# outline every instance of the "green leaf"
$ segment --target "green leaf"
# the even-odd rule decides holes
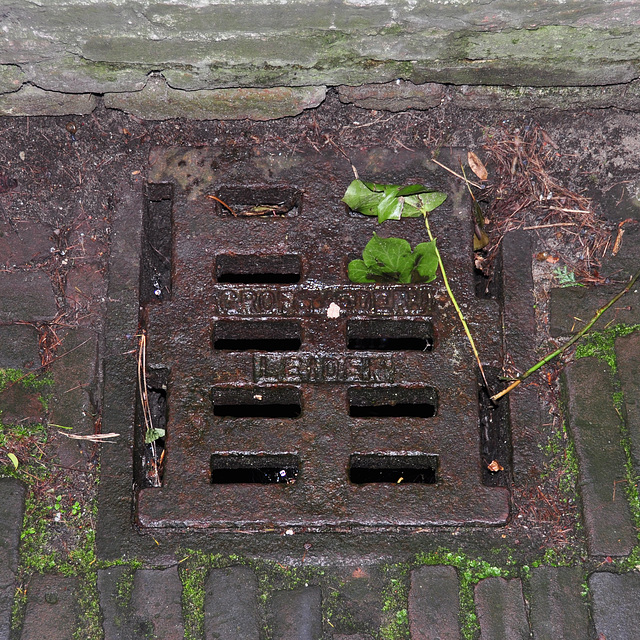
[[[365,264],[374,274],[378,273],[392,277],[400,282],[407,283],[411,281],[411,274],[416,258],[412,255],[410,243],[405,240],[398,238],[381,238],[374,233],[373,237],[367,244],[363,252],[363,259]]]
[[[432,190],[423,185],[410,185],[403,187],[396,185],[388,185],[354,180],[348,187],[343,200],[352,210],[367,215],[376,215],[380,223],[390,219],[398,220],[404,217],[419,217],[431,211],[444,202],[447,196],[443,193]]]
[[[149,444],[160,438],[165,437],[165,429],[151,428],[147,430],[145,437],[145,443]]]
[[[379,203],[377,208],[378,212],[378,222],[381,223],[389,219],[400,220],[401,218],[404,205],[404,199],[396,197],[395,191],[386,193]]]
[[[432,190],[425,186],[420,184],[415,184],[411,185],[408,185],[402,188],[398,192],[397,196],[408,196],[422,193],[426,193],[432,191]]]
[[[419,243],[414,249],[414,253],[417,257],[417,260],[415,269],[419,276],[426,282],[430,282],[434,280],[436,276],[438,268],[438,260],[436,250],[436,241],[434,240],[431,242]]]
[[[19,461],[16,455],[12,453],[8,452],[7,455],[12,463],[15,469],[17,470],[19,465]]]
[[[367,215],[378,216],[378,205],[381,199],[381,194],[372,188],[376,186],[372,183],[365,183],[359,180],[353,180],[349,186],[342,200],[351,210]]]
[[[351,281],[357,283],[372,283],[376,281],[372,276],[371,271],[366,265],[363,260],[352,260],[348,266],[348,276]]]
[[[447,194],[441,192],[435,191],[431,191],[415,197],[420,199],[421,203],[418,208],[427,213],[432,211],[442,204],[447,198]]]

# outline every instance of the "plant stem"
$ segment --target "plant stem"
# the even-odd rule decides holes
[[[494,402],[507,394],[521,383],[527,378],[547,363],[562,353],[587,333],[587,332],[603,314],[625,294],[631,289],[640,276],[639,270],[631,279],[622,291],[621,291],[605,305],[599,309],[591,320],[576,334],[562,346],[557,349],[540,360],[506,388],[490,398]]]
[[[435,251],[438,262],[446,289],[465,331],[479,368],[488,394],[490,395],[489,387],[481,361],[474,341],[467,323],[454,295],[449,283],[441,256],[436,243],[434,243]],[[426,228],[430,241],[434,242],[434,238],[431,232],[428,220],[427,212],[423,211]]]

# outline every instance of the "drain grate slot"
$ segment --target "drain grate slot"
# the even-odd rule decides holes
[[[299,472],[299,461],[298,456],[290,454],[260,454],[221,453],[212,455],[210,460],[211,484],[291,484],[295,482]]]
[[[294,387],[253,387],[251,388],[213,388],[211,393],[214,415],[220,417],[247,418],[299,418],[302,412],[301,397],[300,390]]]
[[[216,262],[216,278],[218,282],[225,283],[254,284],[289,284],[298,283],[301,278],[301,261],[298,255],[287,254],[283,255],[218,255]]]
[[[171,280],[172,264],[172,224],[173,186],[169,184],[156,184],[147,186],[146,192],[147,198],[143,215],[140,281],[140,303],[145,304],[153,300],[163,301],[170,298],[172,284]]]
[[[387,454],[373,454],[363,455],[355,454],[350,456],[349,469],[349,481],[354,484],[382,483],[401,484],[435,484],[437,480],[438,456],[434,454],[391,455]]]
[[[351,387],[348,392],[349,410],[350,416],[363,418],[374,417],[406,417],[429,418],[435,416],[437,412],[437,390],[432,387],[410,388],[401,387],[381,388],[367,388]]]
[[[300,349],[301,343],[301,328],[299,322],[291,321],[281,321],[263,320],[247,321],[219,320],[214,324],[213,348],[217,350],[246,351],[250,350],[267,351],[296,351]]]
[[[226,204],[229,208],[224,207],[217,200],[214,205],[219,215],[223,216],[270,217],[293,217],[298,215],[301,207],[302,197],[302,192],[294,188],[283,186],[246,186],[222,186],[216,195],[218,199]]]
[[[433,328],[431,322],[425,321],[378,320],[349,320],[347,327],[347,347],[352,350],[385,351],[431,351],[433,347]]]

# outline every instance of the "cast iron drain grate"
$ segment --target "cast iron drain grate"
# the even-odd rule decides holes
[[[486,443],[496,439],[491,420],[481,418],[476,368],[463,332],[439,280],[427,285],[355,285],[347,280],[347,262],[360,254],[373,232],[404,237],[413,245],[426,240],[423,222],[413,219],[377,225],[375,219],[347,212],[340,200],[352,175],[348,163],[338,155],[248,156],[226,161],[217,150],[199,150],[194,163],[192,150],[171,148],[155,151],[143,228],[141,325],[147,336],[147,359],[152,371],[161,372],[166,432],[162,487],[144,487],[143,455],[136,460],[137,522],[144,527],[242,529],[260,530],[296,526],[316,529],[505,523],[508,515],[508,490],[487,482]],[[469,203],[460,187],[433,176],[431,167],[419,154],[393,153],[377,149],[352,160],[368,180],[399,183],[426,182],[450,194],[446,204],[431,214],[448,272],[489,368],[500,367],[501,333],[498,301],[476,297],[471,247],[472,225]],[[138,424],[136,452],[144,449],[144,428]]]

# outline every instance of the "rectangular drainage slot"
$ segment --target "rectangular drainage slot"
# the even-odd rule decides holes
[[[215,273],[217,281],[223,283],[258,284],[289,284],[298,283],[301,278],[301,264],[300,257],[294,254],[276,255],[228,255],[217,255]]]
[[[210,463],[211,477],[211,484],[291,484],[295,482],[299,472],[299,463],[298,456],[290,454],[255,454],[221,453],[212,455]]]
[[[223,417],[246,418],[298,418],[302,413],[300,389],[293,387],[248,387],[235,388],[212,388],[211,397],[215,416]]]
[[[361,455],[355,454],[350,456],[349,469],[349,482],[356,484],[379,483],[404,484],[435,484],[437,480],[438,456],[434,454],[408,454],[398,455],[376,454]]]
[[[213,345],[214,349],[219,350],[246,351],[250,350],[269,351],[298,351],[301,345],[301,330],[300,323],[295,321],[265,320],[240,321],[230,320],[218,320],[214,325]]]
[[[349,416],[362,418],[375,417],[408,417],[429,418],[435,416],[437,411],[437,389],[426,386],[418,388],[392,387],[388,388],[367,388],[353,387],[348,390]]]
[[[298,215],[301,206],[302,192],[292,187],[280,186],[223,186],[216,194],[216,208],[220,216],[272,217],[293,217]],[[221,200],[226,206],[221,205]]]
[[[411,350],[418,351],[431,351],[433,347],[433,330],[431,322],[425,321],[385,320],[349,320],[347,327],[347,347],[352,350],[399,351]]]

